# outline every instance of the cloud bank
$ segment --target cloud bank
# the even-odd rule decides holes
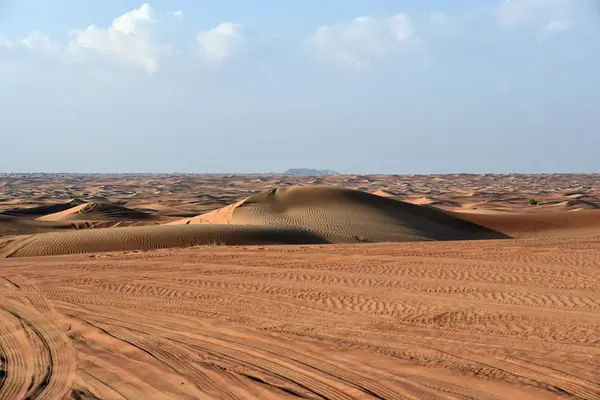
[[[180,43],[167,42],[162,35],[163,27],[170,18],[183,22],[183,10],[159,12],[148,2],[135,9],[130,10],[115,18],[109,26],[92,25],[68,31],[68,43],[62,47],[53,39],[37,31],[17,40],[0,35],[0,47],[7,49],[24,48],[53,55],[61,54],[73,61],[82,63],[109,60],[124,66],[139,68],[151,75],[158,71],[162,60],[173,53],[173,49],[178,47],[192,59],[199,53],[201,59],[213,65],[221,65],[246,48],[251,40],[240,22],[227,21],[200,31],[191,39],[180,38]],[[303,40],[297,43],[298,47],[307,47],[314,60],[327,63],[340,63],[360,68],[365,68],[388,57],[408,51],[421,43],[418,26],[413,17],[405,13],[399,13],[386,17],[362,16],[346,21],[339,21],[317,27]],[[573,29],[582,13],[582,0],[502,0],[491,12],[499,28],[507,29],[532,28],[549,35],[563,34]],[[430,15],[430,22],[442,25],[459,18],[444,12],[437,12]],[[481,12],[470,16],[485,19],[487,14]],[[193,42],[192,46],[185,45],[187,41]]]

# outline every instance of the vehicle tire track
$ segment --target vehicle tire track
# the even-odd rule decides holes
[[[26,279],[21,281],[21,287],[32,291],[25,291],[17,296],[2,296],[0,307],[3,313],[12,316],[2,321],[12,321],[14,329],[9,329],[5,323],[1,324],[5,332],[2,336],[2,348],[6,361],[5,378],[0,393],[0,398],[18,398],[25,381],[28,389],[24,396],[30,399],[47,399],[51,400],[61,398],[69,392],[76,364],[74,351],[69,341],[53,319],[56,316],[52,308],[40,293],[34,292],[35,286],[28,286]]]

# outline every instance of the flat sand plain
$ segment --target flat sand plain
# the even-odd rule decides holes
[[[12,176],[1,177],[4,259],[0,259],[0,399],[118,399],[243,398],[560,399],[600,399],[600,239],[598,175],[468,175],[417,177],[332,176],[328,177],[241,176]],[[60,255],[43,250],[44,257],[30,257],[32,249],[51,249],[101,238],[104,245],[119,242],[114,237],[145,243],[171,237],[174,242],[207,236],[221,238],[207,246],[155,249],[109,248],[112,252]],[[221,246],[256,239],[255,232],[263,232],[264,239],[314,244]],[[345,191],[314,188],[281,190],[272,194],[271,189],[299,185],[347,188],[375,194],[377,198]],[[377,240],[380,231],[401,242],[410,234],[419,241],[407,243],[356,243]],[[352,223],[333,224],[328,212],[341,212],[344,217],[352,216]],[[251,197],[236,213],[230,207]],[[400,206],[379,199],[403,200]],[[529,206],[528,199],[537,198],[539,206]],[[287,233],[272,235],[276,228]]]

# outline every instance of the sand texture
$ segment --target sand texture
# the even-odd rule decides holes
[[[307,231],[291,228],[282,228],[236,225],[189,225],[167,226],[157,226],[112,228],[77,231],[54,232],[41,234],[9,237],[0,240],[0,258],[7,257],[23,257],[117,251],[148,250],[164,248],[170,248],[189,247],[201,245],[236,245],[245,244],[249,245],[302,244],[329,243],[324,239]]]
[[[84,220],[116,220],[120,221],[129,220],[150,220],[154,219],[152,215],[144,212],[130,209],[118,205],[102,203],[83,203],[83,204],[61,211],[39,217],[38,220],[49,221],[61,221]]]
[[[0,348],[3,358],[0,398],[89,399],[244,399],[321,398],[344,399],[600,399],[600,239],[517,240],[262,247],[201,247],[189,249],[33,258],[4,259],[0,264]]]

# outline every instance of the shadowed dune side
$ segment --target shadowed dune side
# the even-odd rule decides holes
[[[312,232],[334,243],[441,240],[464,240],[508,238],[506,235],[461,219],[437,209],[415,205],[356,190],[328,187],[314,186],[312,187],[296,187],[276,189],[254,195],[240,202],[194,218],[178,221],[173,224],[225,224],[256,225],[278,227],[296,227]]]
[[[0,236],[15,235],[29,234],[49,232],[57,230],[73,229],[72,224],[68,222],[52,221],[41,221],[34,219],[29,219],[0,214]]]
[[[74,231],[56,232],[5,238],[0,240],[0,258],[40,256],[117,251],[148,250],[164,248],[190,247],[200,245],[242,245],[277,244],[326,244],[327,240],[315,234],[298,229],[290,228],[279,228],[255,226],[217,225],[193,225],[171,226],[153,226],[113,228]]]
[[[19,207],[2,212],[0,215],[15,217],[28,218],[36,218],[44,216],[50,214],[58,213],[79,206],[85,203],[78,199],[74,199],[64,203],[51,204],[33,207]]]
[[[109,228],[116,227],[157,225],[161,222],[150,220],[128,220],[122,221],[114,220],[98,221],[90,220],[92,221],[79,220],[47,221],[43,220],[22,218],[4,215],[0,215],[0,237],[4,236],[23,235],[70,230]]]
[[[41,217],[37,220],[46,221],[61,221],[84,220],[122,221],[127,220],[151,220],[156,219],[156,217],[144,212],[117,205],[105,203],[84,203],[75,207]]]

